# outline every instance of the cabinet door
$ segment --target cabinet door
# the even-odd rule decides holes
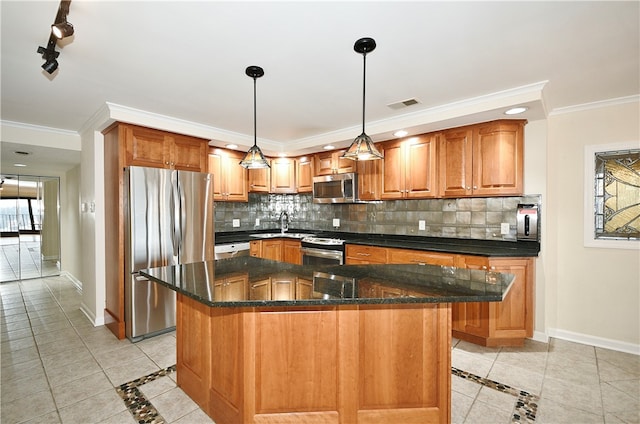
[[[472,191],[473,165],[472,159],[473,153],[473,132],[470,127],[465,129],[458,129],[444,132],[440,135],[439,158],[439,176],[440,194],[445,197],[461,197],[471,195]]]
[[[488,306],[492,309],[492,326],[497,338],[520,337],[533,337],[534,308],[533,295],[533,259],[529,258],[490,259],[490,269],[497,272],[513,274],[516,279],[503,301],[492,303]]]
[[[262,240],[253,240],[251,241],[250,242],[250,256],[255,257],[261,258],[262,256]]]
[[[252,300],[271,300],[271,278],[266,278],[268,279],[252,282],[249,285],[249,298]]]
[[[296,193],[295,165],[295,161],[293,159],[285,158],[271,160],[271,193]]]
[[[248,170],[240,166],[239,163],[244,156],[244,153],[233,151],[226,151],[226,156],[223,169],[226,175],[225,181],[226,187],[226,200],[231,201],[248,202]]]
[[[274,276],[271,278],[272,284],[272,300],[291,300],[295,299],[295,277],[288,275],[284,275],[282,276]]]
[[[171,140],[170,148],[171,148],[170,161],[172,169],[199,172],[206,172],[207,166],[207,155],[208,145],[206,140],[174,134],[170,136]]]
[[[282,239],[277,239],[275,240],[262,240],[262,258],[267,259],[282,261]]]
[[[224,200],[224,186],[223,181],[224,177],[223,166],[223,159],[221,154],[218,149],[212,149],[208,155],[208,163],[207,172],[213,175],[213,182],[214,200],[219,201]]]
[[[170,168],[170,141],[167,140],[164,132],[130,125],[119,124],[124,128],[126,154],[124,163],[128,166],[142,166],[160,168]]]
[[[437,177],[437,155],[436,136],[432,135],[425,135],[418,137],[414,137],[404,142],[405,152],[405,198],[423,198],[436,197],[438,194]]]
[[[342,156],[346,150],[341,150],[333,153],[333,157],[334,167],[337,173],[350,173],[355,172],[356,165],[356,161],[349,159],[343,159]]]
[[[248,169],[249,185],[249,192],[265,193],[269,193],[270,189],[270,179],[271,173],[269,168],[263,168],[259,169]]]
[[[296,160],[296,168],[297,190],[298,193],[312,192],[313,186],[313,161],[307,157],[303,157]]]
[[[402,141],[383,142],[381,146],[384,157],[382,160],[382,180],[381,199],[386,200],[400,199],[404,198],[405,188],[405,158]]]
[[[302,263],[301,244],[300,240],[283,240],[283,258],[284,262],[301,265]]]
[[[357,161],[358,182],[359,198],[361,200],[380,200],[382,181],[382,160],[370,160],[366,161]]]
[[[315,169],[315,175],[319,176],[322,175],[330,175],[334,173],[333,158],[333,152],[322,152],[314,155]]]
[[[474,132],[473,151],[473,187],[474,195],[488,196],[495,195],[521,195],[523,191],[523,122],[508,122],[500,121],[477,126]]]
[[[296,278],[296,284],[295,299],[311,299],[313,291],[313,281],[300,278]]]

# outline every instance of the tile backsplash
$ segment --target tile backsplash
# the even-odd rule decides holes
[[[290,218],[289,228],[305,230],[423,236],[496,240],[516,240],[516,208],[518,203],[541,203],[541,195],[528,195],[516,197],[438,199],[403,200],[350,204],[313,204],[311,194],[249,194],[249,203],[215,202],[215,228],[217,232],[244,231],[272,229],[280,229],[279,216],[285,210]],[[509,234],[501,236],[501,223],[509,223]],[[419,220],[425,220],[425,230],[419,230]],[[333,227],[333,219],[340,219],[340,228]],[[234,219],[240,220],[240,227],[233,227],[232,223]],[[256,226],[256,218],[261,223]]]

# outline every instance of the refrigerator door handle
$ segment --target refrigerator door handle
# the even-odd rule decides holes
[[[180,215],[180,196],[178,184],[177,185],[177,178],[175,183],[172,186],[172,191],[170,208],[171,212],[172,233],[171,235],[172,237],[173,253],[176,258],[177,256],[178,258],[181,244],[181,233],[179,217]]]

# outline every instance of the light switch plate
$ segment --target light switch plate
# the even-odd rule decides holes
[[[239,227],[240,227],[240,220],[238,219],[233,219],[232,222],[232,227],[236,228]]]
[[[334,218],[333,221],[333,227],[340,227],[340,219],[338,219]]]
[[[419,223],[419,230],[422,231],[426,230],[426,224],[425,220],[419,220],[418,225]]]
[[[508,235],[510,231],[510,227],[509,223],[501,223],[501,234],[504,235]]]

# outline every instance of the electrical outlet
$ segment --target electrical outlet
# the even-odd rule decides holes
[[[334,218],[333,221],[333,227],[340,227],[340,219]]]
[[[255,220],[255,225],[256,227],[260,226],[260,220],[261,219],[257,218]]]
[[[240,220],[238,219],[233,219],[232,222],[232,226],[233,228],[237,228],[240,227]]]
[[[426,230],[426,224],[425,220],[419,220],[418,223],[420,232]]]
[[[510,227],[509,223],[501,223],[501,234],[504,235],[508,235],[510,231]]]

